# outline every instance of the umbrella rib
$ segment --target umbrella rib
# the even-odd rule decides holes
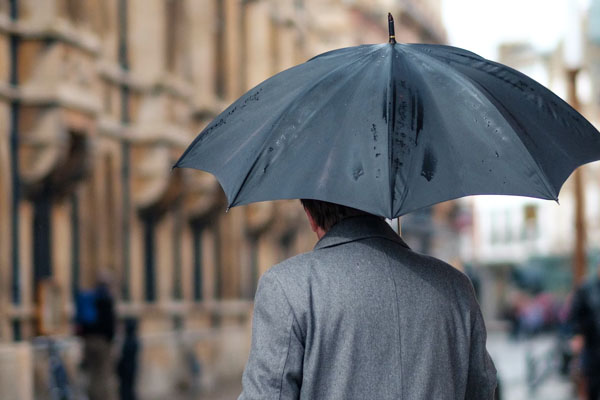
[[[373,50],[368,52],[351,62],[340,65],[328,72],[308,87],[303,90],[291,99],[279,114],[273,123],[271,130],[252,163],[249,168],[240,185],[229,203],[229,207],[232,207],[236,205],[236,201],[243,188],[255,169],[257,163],[268,144],[278,125],[289,110],[296,102],[296,100],[310,92],[322,82],[329,77],[337,72],[341,69],[355,64],[365,59],[375,52],[381,49],[379,48],[374,48]]]
[[[395,131],[396,97],[396,86],[394,76],[395,45],[391,45],[392,47],[390,63],[390,67],[389,80],[387,92],[388,99],[387,100],[387,114],[386,118],[388,126],[388,149],[389,155],[387,160],[388,162],[388,173],[389,183],[388,187],[390,191],[388,195],[390,208],[389,213],[390,218],[394,218],[394,209],[395,189],[396,175],[397,171],[392,171],[394,164],[394,157],[393,136]]]

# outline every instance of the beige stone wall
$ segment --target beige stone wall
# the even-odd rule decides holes
[[[59,299],[57,327],[50,332],[68,341],[68,360],[76,360],[80,355],[69,319],[73,314],[72,287],[92,288],[99,276],[109,277],[121,317],[138,317],[143,344],[141,382],[142,394],[166,395],[190,378],[182,368],[183,344],[194,351],[204,370],[200,385],[205,388],[239,376],[247,357],[253,292],[258,275],[282,259],[311,248],[315,241],[297,201],[263,203],[226,211],[226,200],[213,176],[197,171],[171,171],[171,166],[198,132],[230,102],[267,77],[331,48],[387,40],[385,14],[396,2],[369,2],[266,0],[243,2],[236,0],[45,0],[18,0],[19,18],[11,23],[7,3],[0,1],[0,51],[10,55],[10,34],[18,38],[15,60],[0,57],[0,312],[0,361],[0,371],[19,371],[18,387],[7,387],[1,381],[13,375],[0,374],[0,397],[27,399],[33,397],[33,387],[44,388],[43,376],[32,372],[44,369],[44,355],[26,345],[41,329],[37,312],[42,304],[35,273],[34,238],[42,232],[34,222],[38,195],[48,188],[51,275],[42,281],[52,283]],[[20,304],[11,303],[11,237],[10,108],[13,103],[19,108],[19,150],[16,154],[20,168],[21,200],[18,208]],[[146,302],[148,256],[153,259],[155,300]],[[9,83],[11,61],[15,61],[19,79],[14,89]],[[400,36],[418,40],[419,30],[406,25]],[[147,240],[147,215],[154,220],[152,247]],[[19,328],[24,344],[15,341],[13,326]],[[201,299],[195,299],[194,287],[201,286]],[[126,65],[122,64],[119,51],[126,49]],[[122,21],[126,21],[126,37],[121,41]],[[201,281],[195,286],[196,270],[201,271]],[[123,298],[123,286],[129,290],[130,299]],[[124,3],[128,13],[120,15]],[[181,297],[174,296],[178,284]],[[177,319],[181,332],[174,329]]]
[[[27,343],[19,343],[17,344],[0,344],[0,391],[3,399],[10,400],[34,400],[33,354],[31,346]]]

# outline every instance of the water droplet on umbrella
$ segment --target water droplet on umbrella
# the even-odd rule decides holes
[[[496,150],[495,154],[497,158],[499,158],[499,154]]]
[[[374,124],[372,124],[371,131],[373,138],[374,141],[376,142],[378,138],[376,127],[376,125]]]
[[[362,167],[359,167],[355,169],[353,173],[353,177],[355,181],[359,179],[364,173],[364,171]]]
[[[421,176],[425,177],[427,181],[431,181],[435,175],[437,164],[437,160],[430,148],[427,148],[424,155],[422,167]]]

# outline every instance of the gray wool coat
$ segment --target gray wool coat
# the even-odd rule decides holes
[[[492,399],[496,383],[496,370],[486,348],[486,331],[471,283],[465,275],[440,260],[413,252],[382,219],[366,216],[345,219],[334,226],[316,245],[313,251],[289,259],[273,267],[261,277],[255,299],[251,351],[242,379],[243,391],[238,400],[297,399],[382,399],[425,400]]]

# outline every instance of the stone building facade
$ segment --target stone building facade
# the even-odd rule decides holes
[[[44,335],[56,338],[70,376],[75,377],[81,344],[73,335],[73,294],[80,288],[91,288],[100,276],[109,279],[117,302],[119,318],[134,317],[139,321],[142,346],[139,392],[145,398],[161,398],[183,384],[210,387],[240,375],[248,353],[252,300],[258,278],[267,267],[296,253],[310,249],[315,240],[296,201],[261,203],[226,211],[226,200],[215,178],[203,172],[170,168],[192,139],[225,106],[266,77],[331,48],[387,40],[386,12],[396,13],[398,41],[442,42],[444,38],[437,1],[245,0],[0,0],[0,260],[0,399],[47,398],[47,351],[36,337]],[[191,356],[200,367],[201,375],[193,374],[185,357]]]

